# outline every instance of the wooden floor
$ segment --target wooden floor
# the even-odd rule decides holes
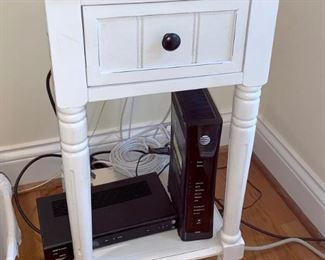
[[[311,236],[306,227],[299,219],[278,193],[276,188],[266,177],[267,173],[256,160],[253,160],[250,171],[249,180],[263,192],[262,198],[251,208],[244,210],[243,215],[243,219],[252,224],[272,232],[290,236]],[[272,250],[261,252],[245,252],[244,260],[250,260],[255,259],[260,260],[264,259],[275,260],[289,260],[294,259],[309,260],[320,259],[312,253],[300,245],[290,244]],[[22,244],[20,248],[20,260],[38,260],[43,259],[40,236],[29,229],[24,223],[19,215],[17,214],[22,233]],[[37,212],[34,200],[38,197],[61,192],[61,187],[60,182],[56,181],[39,190],[20,195],[20,199],[27,214],[35,224],[38,224],[37,217]],[[244,239],[247,245],[256,245],[269,243],[275,240],[246,227],[242,226],[241,228]],[[226,174],[226,169],[222,169],[218,171],[216,197],[222,199],[224,192],[224,186]],[[248,186],[245,199],[245,205],[252,203],[257,198],[258,194],[251,186]],[[227,155],[225,150],[223,149],[220,156],[219,163],[220,168],[226,165]],[[325,248],[316,243],[312,243],[324,252]]]

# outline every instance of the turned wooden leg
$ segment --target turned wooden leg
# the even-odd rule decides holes
[[[253,146],[261,91],[261,86],[255,87],[237,86],[235,92],[233,106],[229,145],[227,174],[225,195],[224,216],[223,214],[224,223],[221,237],[224,251],[223,258],[225,260],[239,259],[243,257],[244,249],[244,242],[241,236],[240,225],[243,204],[245,192]]]
[[[73,244],[74,254],[75,259],[80,260],[88,260],[92,259],[92,230],[91,207],[90,176],[89,154],[87,132],[86,108],[84,107],[70,108],[57,108],[59,123],[64,174],[64,181],[68,207],[70,224]]]

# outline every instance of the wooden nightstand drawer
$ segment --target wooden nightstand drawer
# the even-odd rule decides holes
[[[249,2],[249,0],[236,1],[216,0],[203,0],[201,1],[186,1],[108,5],[83,7],[84,33],[88,86],[93,86],[152,81],[229,73],[242,71],[242,67]]]

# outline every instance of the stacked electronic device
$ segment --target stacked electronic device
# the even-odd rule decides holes
[[[215,185],[217,158],[222,127],[222,119],[208,91],[204,89],[172,93],[170,159],[170,165],[168,183],[168,190],[170,194],[170,199],[157,174],[153,173],[100,185],[92,188],[93,247],[96,248],[120,242],[177,228],[180,237],[183,241],[212,238]],[[39,198],[37,202],[45,259],[73,259],[73,252],[67,206],[64,193],[57,195]]]
[[[92,190],[92,208],[93,230],[93,247],[96,248],[105,246],[131,239],[164,231],[174,229],[176,224],[176,214],[167,194],[156,173],[153,173],[145,175],[96,186]],[[53,260],[62,259],[73,259],[73,251],[67,207],[64,193],[38,199],[38,210],[45,258]]]

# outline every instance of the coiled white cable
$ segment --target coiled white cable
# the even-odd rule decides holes
[[[325,254],[320,251],[305,241],[301,239],[295,238],[289,238],[287,239],[281,240],[273,243],[259,246],[245,246],[245,250],[248,251],[261,251],[270,249],[289,243],[297,243],[302,245],[309,249],[311,251],[322,259],[325,259]]]
[[[148,152],[149,147],[154,148],[162,147],[163,145],[157,140],[153,138],[149,137],[135,137],[128,140],[118,143],[112,150],[109,156],[109,162],[113,167],[115,171],[129,177],[133,177],[136,176],[136,169],[139,159],[143,154]],[[160,172],[169,162],[169,155],[149,154],[144,156],[139,163],[137,171],[138,175],[142,175],[147,174],[153,172]],[[142,151],[143,153],[139,152]]]

